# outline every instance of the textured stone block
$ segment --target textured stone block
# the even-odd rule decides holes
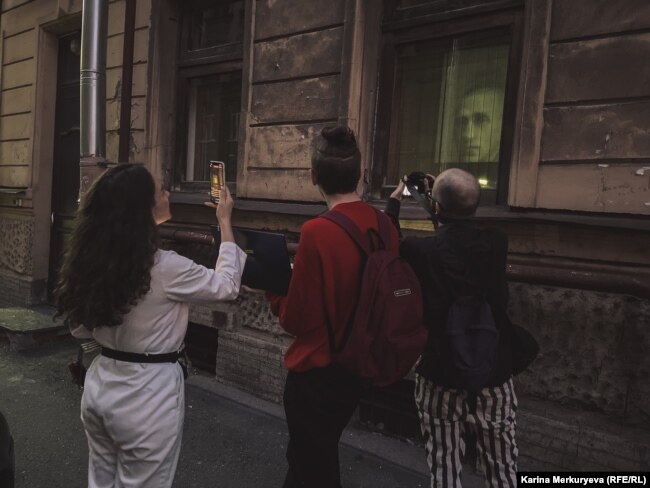
[[[43,302],[45,298],[46,288],[46,280],[32,280],[28,278],[4,273],[0,272],[0,306],[4,307],[11,306],[30,306],[39,304]]]
[[[650,305],[648,301],[628,296],[511,282],[509,315],[514,322],[526,327],[537,339],[540,345],[540,355],[527,371],[519,376],[518,385],[522,393],[564,404],[617,416],[630,422],[642,422],[650,413],[650,357],[647,353],[650,348],[650,335],[644,324],[650,323]]]
[[[248,391],[262,398],[277,402],[281,401],[286,374],[286,370],[283,363],[283,358],[287,345],[282,341],[260,337],[255,337],[233,332],[221,331],[219,337],[219,347],[217,353],[216,376],[217,380],[229,385]]]
[[[261,296],[252,294],[242,294],[238,299],[239,306],[233,317],[235,328],[246,328],[261,332],[268,333],[273,337],[277,337],[286,334],[280,327],[277,319],[272,313],[269,305],[265,298]]]
[[[555,402],[534,400],[526,398],[521,401],[517,421],[517,441],[522,458],[522,465],[527,470],[539,469],[550,470],[599,471],[608,470],[647,471],[650,466],[650,438],[647,426],[639,428],[622,425],[618,419],[612,419],[602,414],[558,406]]]
[[[2,217],[0,220],[0,235],[3,237],[0,240],[0,270],[8,270],[23,275],[32,275],[32,247],[34,236],[34,226],[33,222],[13,219],[9,219]]]

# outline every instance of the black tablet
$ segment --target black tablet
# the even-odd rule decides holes
[[[242,277],[242,284],[252,288],[261,289],[281,295],[287,295],[291,274],[291,265],[286,240],[284,234],[234,227],[233,232],[236,244],[248,254]],[[221,236],[219,226],[213,225],[211,230],[218,250],[221,241]]]

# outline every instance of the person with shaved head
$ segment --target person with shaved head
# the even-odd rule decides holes
[[[476,449],[488,486],[516,486],[516,475],[518,451],[515,439],[517,401],[513,386],[512,341],[512,327],[507,315],[508,290],[506,278],[507,236],[501,230],[482,225],[475,218],[481,191],[478,181],[472,174],[453,167],[436,176],[431,192],[425,191],[437,224],[437,229],[430,237],[407,237],[400,243],[400,253],[413,268],[421,282],[424,300],[424,316],[429,332],[426,348],[416,369],[415,398],[431,474],[431,487],[461,487],[462,461],[465,454],[465,432],[476,441]],[[498,332],[494,334],[494,355],[479,387],[471,389],[460,379],[449,338],[450,310],[462,305],[461,297],[475,296],[489,305],[486,314],[491,314],[494,326]],[[401,182],[389,200],[386,213],[397,223],[405,182]]]
[[[467,219],[474,216],[479,203],[480,195],[480,186],[476,178],[469,173],[460,169],[452,168],[442,172],[435,180],[432,191],[432,196],[436,206],[436,214],[445,219]]]

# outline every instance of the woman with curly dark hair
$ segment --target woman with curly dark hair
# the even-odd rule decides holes
[[[89,487],[171,487],[179,455],[184,415],[184,396],[183,373],[178,361],[188,323],[188,302],[210,304],[218,300],[234,299],[238,295],[246,254],[234,244],[231,223],[233,201],[227,189],[222,192],[222,201],[215,208],[222,235],[219,256],[214,270],[203,267],[173,252],[158,249],[157,226],[171,218],[167,191],[140,165],[122,164],[108,170],[95,182],[81,203],[56,293],[58,313],[76,337],[92,337],[102,346],[102,352],[93,362],[86,375],[81,407],[81,415],[89,445]]]

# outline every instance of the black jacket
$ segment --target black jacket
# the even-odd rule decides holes
[[[417,372],[440,386],[453,387],[448,370],[450,364],[441,338],[453,297],[482,290],[492,309],[496,325],[499,329],[499,343],[495,367],[488,386],[502,385],[512,374],[512,362],[511,327],[507,315],[508,291],[506,278],[507,236],[499,229],[480,226],[471,221],[454,221],[441,226],[432,236],[423,238],[408,237],[400,244],[400,254],[413,268],[421,283],[424,302],[424,318],[429,331],[428,342]],[[392,199],[386,213],[392,217],[396,209]]]

